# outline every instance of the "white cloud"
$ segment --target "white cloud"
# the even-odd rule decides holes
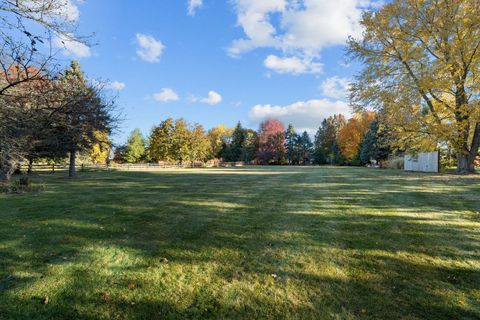
[[[126,86],[126,84],[122,82],[117,81],[113,81],[113,82],[108,83],[106,87],[110,89],[117,90],[119,91],[124,89]]]
[[[62,12],[65,17],[68,21],[75,22],[79,20],[80,16],[80,12],[77,6],[74,2],[67,0],[62,7],[63,7]]]
[[[139,33],[136,33],[136,39],[138,48],[137,49],[137,55],[143,60],[150,63],[158,63],[165,48],[161,41],[156,39],[152,36]]]
[[[326,97],[337,99],[344,99],[348,97],[349,90],[350,86],[350,79],[346,78],[342,78],[336,76],[325,79],[327,80],[323,81],[320,87],[323,95]]]
[[[331,46],[344,44],[349,35],[360,37],[362,32],[362,28],[359,22],[364,9],[374,6],[378,1],[374,0],[269,0],[233,0],[237,16],[238,25],[244,30],[245,37],[234,41],[228,50],[230,55],[237,56],[257,48],[272,48],[282,52],[286,60],[295,58],[299,61],[309,61],[313,64],[317,64],[322,49]],[[295,74],[298,68],[291,68]]]
[[[86,44],[79,42],[75,40],[72,34],[66,35],[59,35],[55,37],[53,43],[55,47],[59,48],[63,48],[63,54],[67,56],[72,56],[78,58],[86,58],[91,56],[91,49]]]
[[[292,123],[297,129],[299,132],[305,130],[311,134],[314,134],[325,118],[340,113],[348,117],[351,113],[349,105],[345,102],[341,101],[333,101],[327,99],[300,101],[290,105],[282,106],[276,106],[268,104],[254,106],[249,112],[249,119],[256,124],[268,118],[274,118],[280,120],[285,124]]]
[[[199,100],[200,102],[212,105],[216,105],[222,102],[222,96],[218,93],[214,91],[209,91],[208,96]]]
[[[67,22],[77,22],[80,16],[80,12],[77,6],[77,3],[82,3],[84,0],[51,0],[46,3],[45,1],[31,0],[26,1],[16,1],[21,3],[21,6],[25,8],[30,10],[30,14],[36,19],[55,20],[58,22],[64,21]],[[49,11],[42,17],[39,12],[44,12]],[[43,10],[43,9],[48,6],[48,10]]]
[[[296,74],[315,73],[320,73],[322,70],[322,64],[314,62],[309,59],[301,59],[297,57],[289,57],[281,58],[277,56],[273,55],[269,55],[264,62],[265,67],[275,71],[275,72],[283,74],[286,73]]]
[[[178,95],[173,89],[169,88],[162,88],[160,92],[154,94],[153,97],[154,100],[160,102],[171,102],[180,100]]]
[[[195,15],[197,9],[202,7],[203,5],[203,0],[189,0],[188,3],[188,15],[192,16],[196,16]]]

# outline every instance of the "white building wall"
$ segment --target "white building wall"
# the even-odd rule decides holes
[[[439,153],[437,150],[436,152],[420,153],[416,155],[405,155],[404,160],[404,167],[405,171],[431,172],[439,172]]]

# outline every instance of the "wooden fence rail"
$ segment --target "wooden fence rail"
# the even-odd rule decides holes
[[[242,162],[215,162],[209,163],[195,162],[197,163],[171,164],[144,163],[130,164],[118,164],[114,163],[106,164],[80,164],[76,166],[76,170],[86,170],[115,169],[128,170],[151,169],[195,168],[210,167],[238,167],[246,164]],[[68,170],[68,164],[35,164],[31,166],[31,171],[49,171],[53,173],[58,170]],[[18,167],[23,173],[29,170],[29,164],[23,164]]]

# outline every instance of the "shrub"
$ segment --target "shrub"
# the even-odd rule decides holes
[[[390,159],[389,159],[386,164],[386,167],[390,169],[404,169],[404,158],[402,157],[394,157]]]
[[[39,192],[45,190],[45,187],[42,183],[41,185],[33,184],[31,180],[28,176],[22,176],[17,180],[7,183],[0,184],[0,193],[8,193],[6,194],[18,193]]]

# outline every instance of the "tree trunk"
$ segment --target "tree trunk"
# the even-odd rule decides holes
[[[69,170],[69,176],[70,178],[74,178],[76,174],[75,168],[76,160],[76,150],[74,149],[73,148],[70,152]]]
[[[27,174],[30,175],[32,173],[33,169],[33,160],[34,159],[30,158],[28,160],[28,167]]]
[[[467,154],[461,153],[457,155],[457,173],[462,174],[472,173],[475,172],[475,167],[474,169],[473,161],[470,161],[470,157],[469,154]]]
[[[457,159],[457,173],[465,174],[470,173],[475,173],[475,167],[474,163],[479,151],[480,145],[480,123],[476,124],[473,139],[471,145],[470,152],[462,152],[458,154]]]
[[[8,182],[10,179],[15,170],[15,163],[8,161],[2,161],[0,164],[0,182]]]

